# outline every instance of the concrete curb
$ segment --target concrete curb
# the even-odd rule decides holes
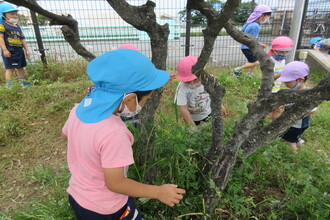
[[[311,49],[300,49],[296,51],[295,60],[299,60],[299,53],[302,52],[307,52],[307,59],[304,61],[310,66],[308,67],[316,69],[320,70],[323,70],[329,73],[330,73],[330,61],[325,54],[319,51]]]

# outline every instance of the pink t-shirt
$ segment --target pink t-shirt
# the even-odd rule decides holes
[[[67,158],[69,168],[71,175],[67,191],[83,208],[102,214],[110,214],[114,213],[124,206],[128,200],[128,196],[112,192],[106,187],[104,177],[103,168],[110,168],[125,167],[125,177],[129,165],[134,163],[132,147],[134,140],[133,136],[119,117],[113,114],[101,122],[95,123],[85,123],[79,120],[75,114],[76,106],[71,111],[69,117],[62,130],[63,134],[67,136],[68,143]]]

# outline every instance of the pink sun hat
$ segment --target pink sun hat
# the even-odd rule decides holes
[[[271,43],[271,48],[268,53],[269,56],[273,56],[273,51],[271,50],[286,51],[290,51],[293,47],[293,43],[292,39],[286,36],[281,36],[274,38],[272,42]]]
[[[138,47],[136,45],[132,44],[122,44],[116,49],[130,49],[134,50],[139,51]]]
[[[249,17],[246,23],[251,23],[253,22],[260,17],[263,13],[267,13],[272,12],[271,8],[269,6],[265,5],[259,5],[255,7],[254,11]]]
[[[182,82],[188,82],[193,80],[197,78],[197,76],[192,73],[192,66],[196,64],[198,59],[196,56],[186,56],[179,61],[177,65],[178,76],[178,80]]]

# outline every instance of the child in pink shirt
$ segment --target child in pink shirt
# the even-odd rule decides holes
[[[97,86],[77,105],[73,108],[62,130],[63,135],[68,139],[67,161],[71,175],[68,190],[70,203],[78,219],[141,219],[141,215],[135,205],[132,197],[143,197],[154,198],[170,206],[178,204],[186,191],[172,184],[167,184],[159,186],[140,183],[127,177],[128,166],[134,163],[132,147],[134,140],[132,135],[120,118],[120,114],[125,114],[129,112],[138,113],[152,93],[152,90],[159,88],[167,82],[170,76],[167,72],[156,69],[149,59],[139,52],[131,49],[121,49],[105,53],[89,63],[87,71],[89,77]]]

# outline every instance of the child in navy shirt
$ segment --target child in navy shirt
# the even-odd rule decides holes
[[[2,50],[2,57],[4,62],[5,68],[5,76],[7,83],[7,88],[11,87],[13,83],[12,79],[15,69],[18,76],[19,82],[23,85],[27,87],[32,86],[27,82],[25,80],[25,71],[24,67],[27,65],[25,55],[30,56],[30,53],[26,42],[25,37],[21,29],[17,24],[18,20],[18,16],[17,9],[13,5],[6,3],[2,3],[0,11],[1,11],[1,18],[2,22],[0,24],[0,46]]]

